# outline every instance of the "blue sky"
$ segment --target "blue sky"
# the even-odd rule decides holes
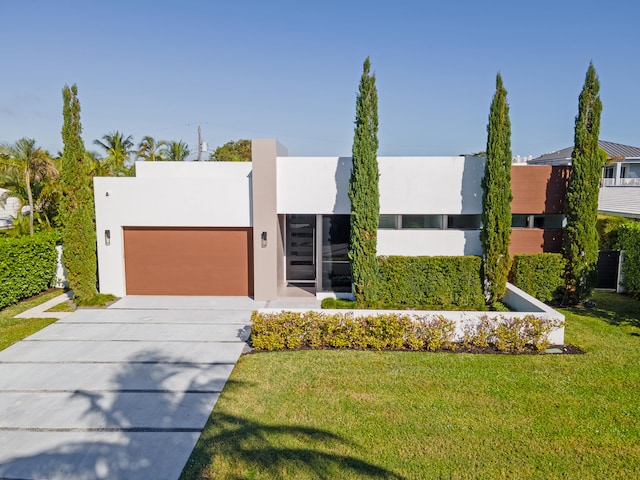
[[[454,155],[485,150],[487,117],[498,70],[502,74],[511,110],[513,155],[538,155],[571,145],[578,98],[590,60],[600,76],[603,111],[600,139],[640,146],[640,71],[637,25],[640,3],[630,0],[590,1],[406,1],[216,1],[69,1],[1,0],[0,55],[4,67],[0,92],[0,142],[12,142],[23,136],[35,138],[41,146],[55,153],[61,149],[62,87],[77,83],[86,148],[95,149],[92,141],[115,129],[134,136],[136,143],[146,134],[158,139],[186,141],[195,150],[198,124],[210,148],[239,138],[276,138],[288,147],[290,155],[350,155],[357,88],[364,58],[369,55],[376,75],[379,98],[379,155]]]

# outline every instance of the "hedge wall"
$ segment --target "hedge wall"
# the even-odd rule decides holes
[[[564,284],[564,279],[565,261],[561,254],[557,253],[542,253],[538,254],[522,254],[514,255],[514,259],[512,269],[512,280],[514,285],[540,300],[545,302],[553,300],[561,295]]]
[[[441,309],[459,309],[480,310],[485,308],[485,299],[483,293],[481,277],[481,258],[476,256],[418,257],[388,256],[390,257],[379,257],[380,272],[379,297],[380,303],[392,307],[425,307]]]
[[[622,225],[618,231],[618,242],[621,250],[624,250],[624,254],[622,266],[622,275],[623,273],[622,285],[628,294],[640,300],[640,223],[635,222]]]
[[[0,238],[0,309],[16,303],[20,300],[37,294],[51,287],[55,279],[57,264],[56,242],[58,238],[57,234],[48,232],[14,238]]]
[[[614,250],[618,248],[618,232],[622,225],[634,223],[634,220],[619,216],[605,215],[598,215],[596,226],[599,238],[599,250]]]

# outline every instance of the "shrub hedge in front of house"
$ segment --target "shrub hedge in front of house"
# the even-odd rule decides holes
[[[618,242],[620,249],[624,251],[624,255],[622,265],[622,285],[627,293],[635,298],[640,299],[640,222],[633,222],[621,226],[618,231]]]
[[[57,264],[57,257],[56,244],[59,234],[50,232],[45,232],[27,236],[14,238],[8,237],[0,239],[0,294],[0,309],[24,299],[37,294],[51,287],[55,279]]]
[[[485,306],[481,276],[481,258],[476,256],[420,256],[416,257],[394,256],[378,257],[380,272],[379,291],[378,297],[381,305],[385,305],[402,308],[402,307],[419,308],[426,306],[430,309],[456,309],[483,310]]]
[[[514,285],[541,301],[547,302],[559,298],[562,294],[562,289],[564,285],[564,279],[565,261],[561,254],[557,253],[542,253],[538,254],[520,254],[514,255],[512,270],[512,278]]]
[[[254,348],[261,351],[287,350],[304,348],[319,349],[327,348],[348,349],[403,350],[423,351],[448,350],[492,347],[500,351],[517,352],[524,351],[529,344],[536,351],[544,350],[549,345],[548,334],[560,325],[559,321],[540,318],[531,315],[513,318],[502,317],[492,318],[485,316],[478,321],[464,325],[462,338],[456,338],[456,322],[441,315],[412,316],[397,313],[357,316],[347,313],[327,313],[315,311],[299,312],[284,311],[276,313],[262,313],[254,312],[252,316],[251,341]]]

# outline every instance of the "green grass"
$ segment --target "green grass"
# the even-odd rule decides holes
[[[241,358],[219,400],[181,478],[272,479],[338,478],[342,479],[383,478],[429,479],[434,478],[584,479],[599,478],[634,479],[640,476],[640,302],[612,294],[598,292],[595,296],[596,308],[567,310],[566,342],[582,347],[587,354],[530,356],[351,351],[302,351],[253,354]]]
[[[36,297],[21,302],[15,305],[0,310],[0,351],[56,321],[56,319],[34,318],[12,318],[16,315],[43,303],[61,294],[63,290],[53,290]]]
[[[71,301],[65,301],[52,307],[45,311],[50,312],[74,312],[77,308],[73,302]]]

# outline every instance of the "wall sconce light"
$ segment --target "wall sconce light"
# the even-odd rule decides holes
[[[106,246],[110,246],[110,230],[106,229],[104,233],[105,240],[105,244]]]
[[[108,189],[105,193],[105,196],[108,197],[109,197],[111,193]]]
[[[261,247],[264,248],[267,246],[267,233],[268,232],[264,231],[262,232],[261,233]]]

